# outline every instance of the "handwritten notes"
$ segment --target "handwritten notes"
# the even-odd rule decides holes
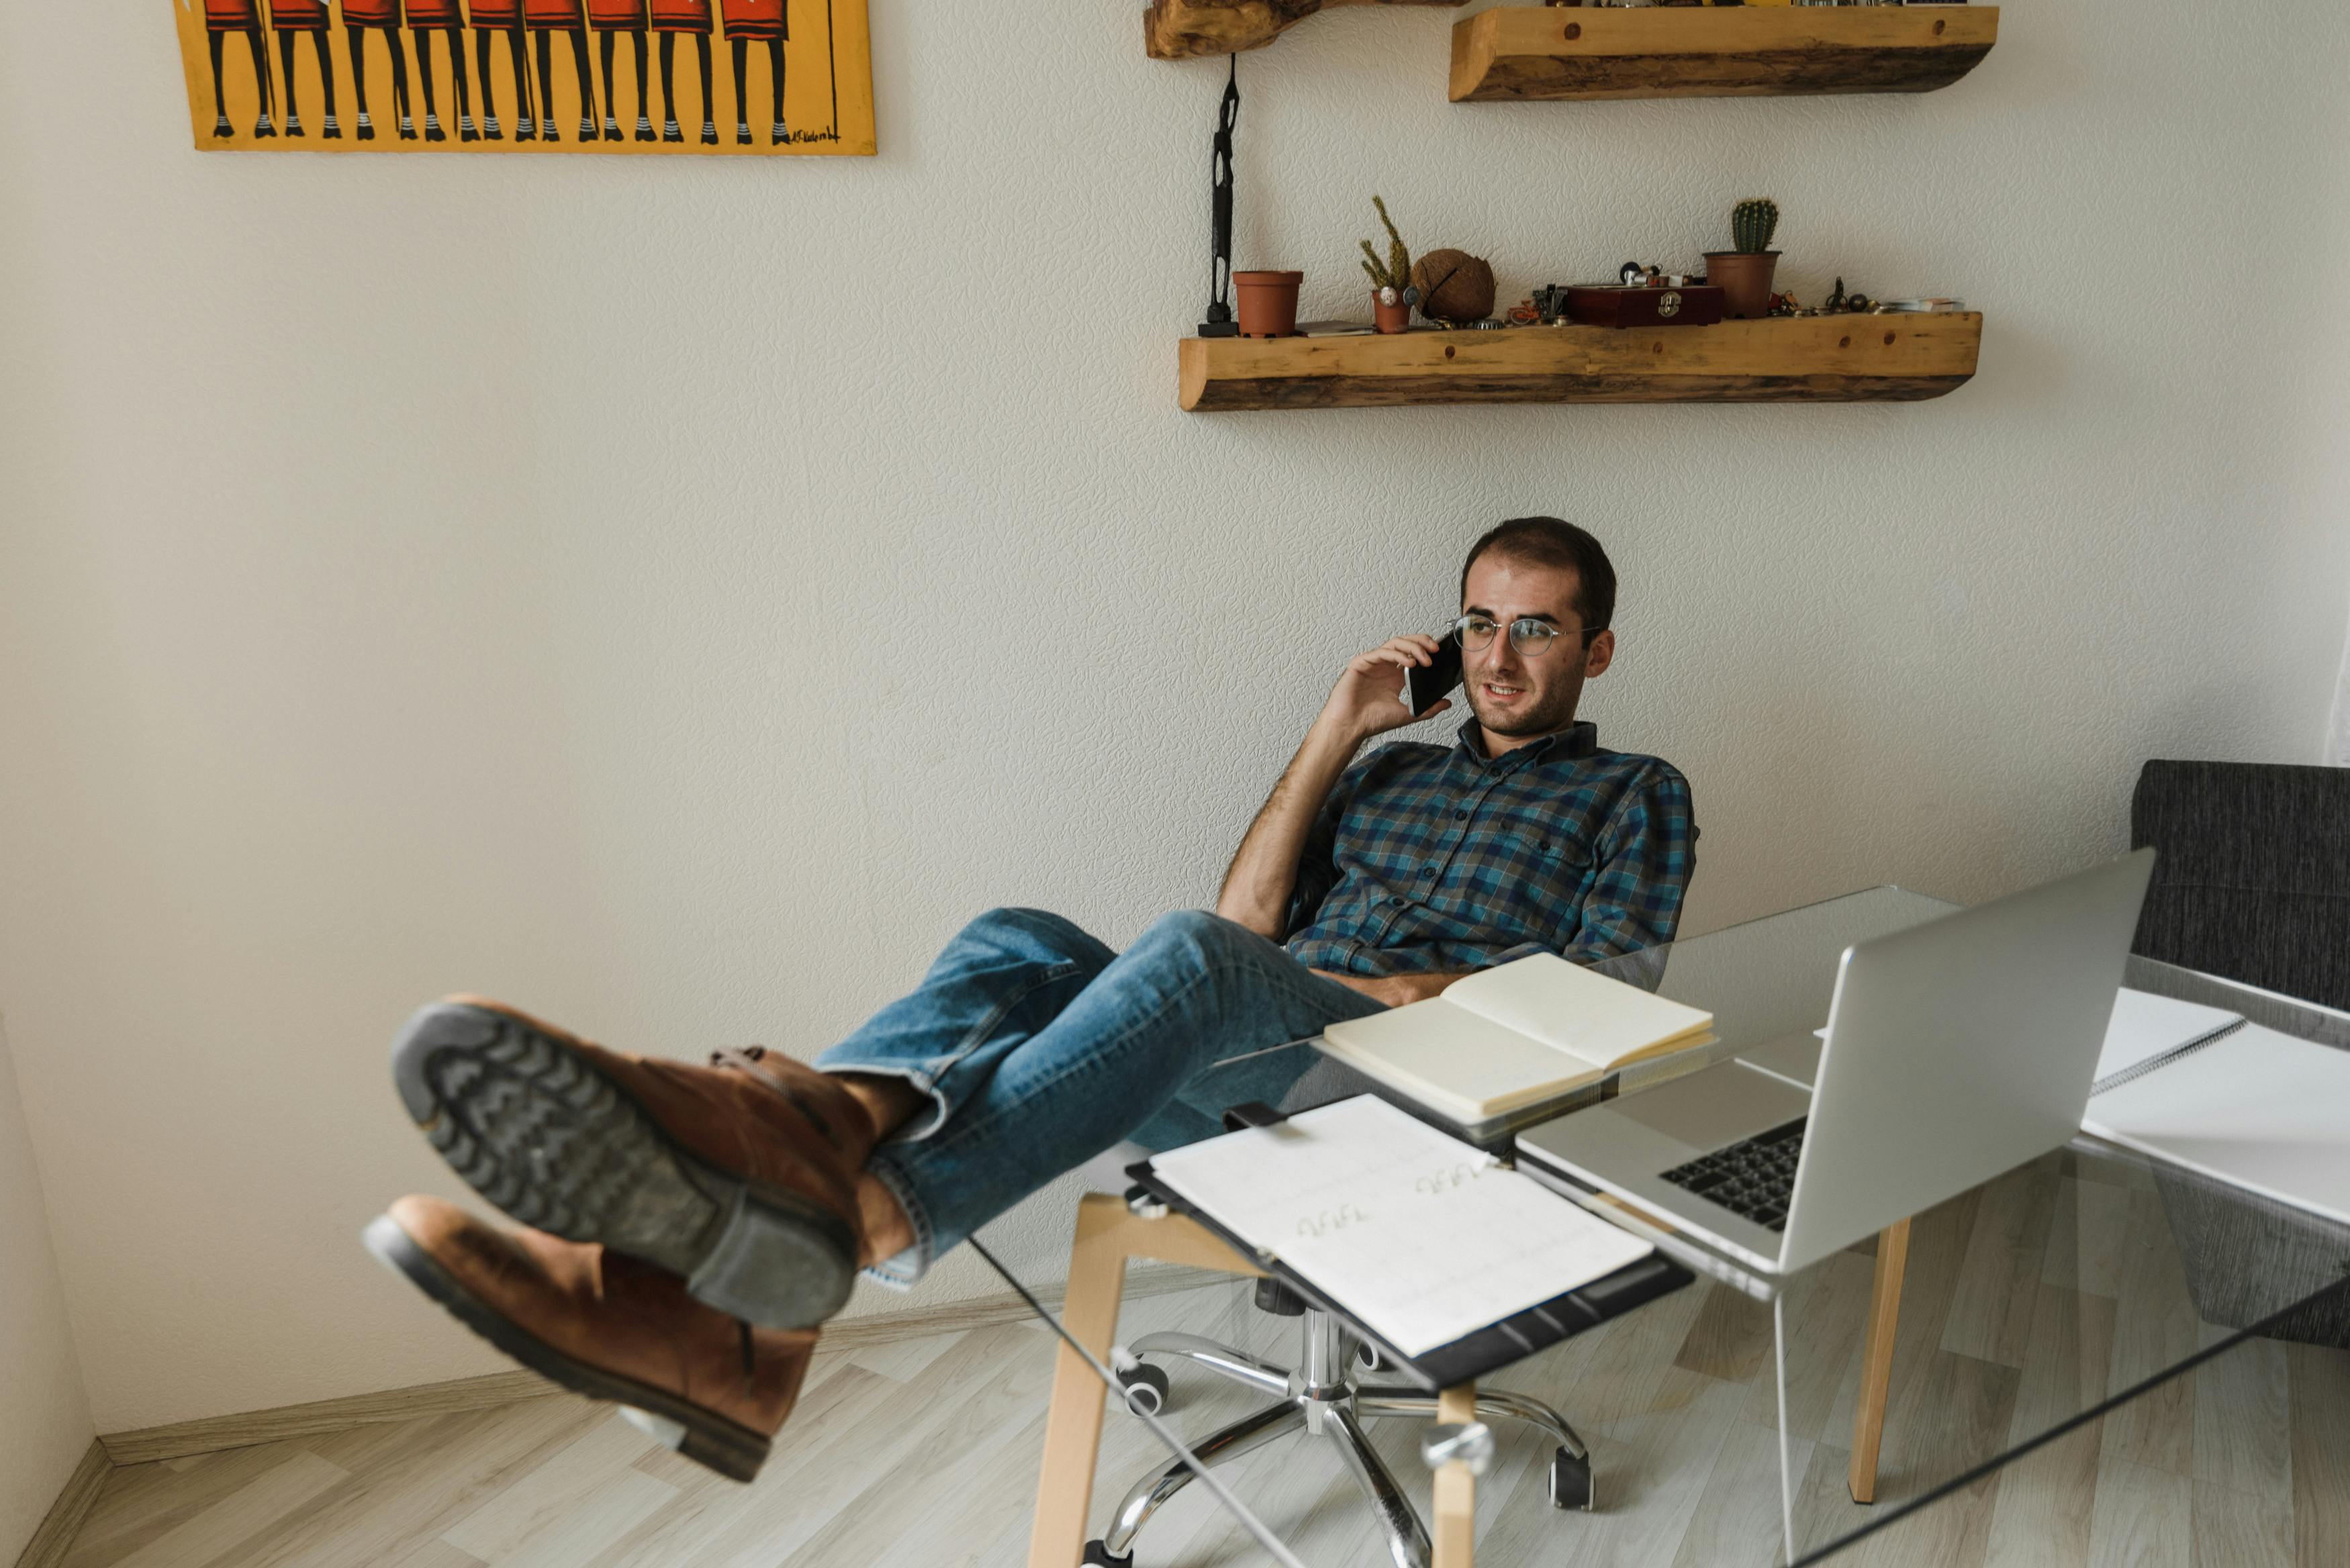
[[[1363,1096],[1299,1115],[1274,1127],[1248,1129],[1162,1153],[1152,1163],[1164,1181],[1251,1244],[1271,1252],[1349,1309],[1406,1355],[1419,1355],[1609,1273],[1649,1253],[1648,1245],[1584,1211],[1474,1148],[1441,1133],[1375,1096]]]

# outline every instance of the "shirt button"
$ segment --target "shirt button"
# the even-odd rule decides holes
[[[1456,820],[1465,820],[1469,814],[1466,810],[1457,810],[1455,814]]]

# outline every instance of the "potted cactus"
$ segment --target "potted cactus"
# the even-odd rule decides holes
[[[1408,331],[1411,309],[1419,301],[1419,291],[1410,282],[1411,258],[1380,197],[1374,194],[1374,203],[1389,239],[1388,255],[1383,260],[1368,239],[1359,242],[1365,259],[1360,264],[1372,283],[1375,330],[1385,335]]]
[[[1731,215],[1733,250],[1706,253],[1708,283],[1723,287],[1725,309],[1731,316],[1758,318],[1768,315],[1775,262],[1780,253],[1770,248],[1779,214],[1775,202],[1761,198],[1739,201]]]

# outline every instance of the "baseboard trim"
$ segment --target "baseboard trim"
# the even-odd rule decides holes
[[[54,1568],[62,1563],[96,1501],[114,1465],[103,1443],[94,1438],[18,1559],[15,1568]]]
[[[111,1465],[129,1465],[186,1457],[275,1441],[335,1433],[365,1425],[491,1408],[561,1392],[534,1373],[518,1370],[296,1405],[214,1417],[100,1436],[95,1448]],[[1017,1294],[1007,1291],[986,1296],[837,1321],[825,1330],[822,1349],[847,1350],[1024,1320],[1030,1312]],[[1125,1294],[1130,1299],[1180,1292],[1233,1277],[1215,1271],[1163,1263],[1136,1263],[1129,1271]],[[1063,1292],[1059,1282],[1035,1292],[1046,1306],[1057,1306]],[[18,1568],[46,1568],[39,1559],[29,1559]]]

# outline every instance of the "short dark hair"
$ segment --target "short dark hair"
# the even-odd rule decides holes
[[[1526,564],[1573,570],[1578,581],[1573,605],[1586,630],[1595,632],[1611,626],[1617,590],[1616,574],[1599,540],[1584,529],[1556,517],[1537,515],[1509,519],[1488,531],[1471,547],[1461,571],[1461,594],[1465,597],[1467,575],[1482,555],[1492,549]]]

